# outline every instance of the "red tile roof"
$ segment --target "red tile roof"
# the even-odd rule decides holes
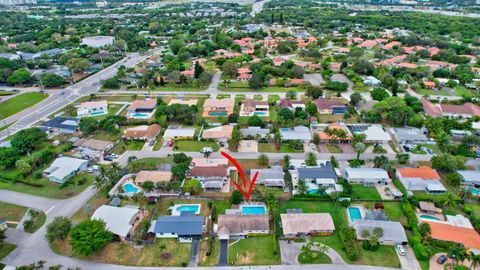
[[[449,223],[437,222],[433,222],[426,221],[430,225],[431,231],[431,237],[435,239],[463,244],[466,248],[479,249],[480,247],[480,236],[474,229],[461,227],[448,224]]]
[[[432,169],[431,167],[425,166],[421,166],[417,168],[398,168],[397,171],[401,177],[406,178],[420,178],[426,180],[439,180],[441,179],[439,175],[436,170]]]

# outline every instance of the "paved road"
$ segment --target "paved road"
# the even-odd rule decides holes
[[[110,66],[87,78],[61,91],[50,91],[50,96],[44,100],[31,107],[16,114],[2,121],[7,124],[15,123],[7,129],[9,130],[0,131],[0,140],[22,129],[27,128],[78,99],[83,96],[98,92],[100,87],[100,81],[110,78],[116,74],[118,67],[122,66],[131,67],[143,61],[151,55],[158,52],[158,48],[157,50],[153,50],[146,54],[142,55],[138,53],[131,53],[125,58]]]
[[[218,266],[227,266],[228,264],[228,240],[220,240],[220,250],[219,261]]]
[[[268,2],[268,0],[264,0],[262,1],[261,1],[253,3],[252,8],[250,15],[250,16],[255,17],[255,15],[261,12],[263,8],[264,4]]]

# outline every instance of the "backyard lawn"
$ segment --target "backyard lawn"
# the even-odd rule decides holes
[[[74,223],[78,223],[82,221],[90,219],[91,216],[96,209],[102,205],[107,204],[108,200],[103,192],[97,192],[93,197],[89,199],[87,203],[72,216],[71,219]]]
[[[0,217],[5,220],[8,221],[18,222],[24,216],[27,211],[27,208],[19,205],[11,204],[3,202],[0,202]],[[13,223],[11,227],[16,227]]]
[[[355,184],[351,186],[353,190],[352,199],[358,199],[363,200],[361,199],[370,200],[380,200],[382,199],[380,195],[375,187],[369,187],[361,185]]]
[[[80,193],[88,187],[93,181],[94,177],[92,174],[82,173],[71,178],[71,184],[63,188],[61,188],[60,184],[54,183],[45,178],[35,179],[34,176],[30,176],[25,179],[25,181],[31,182],[44,185],[41,187],[36,187],[28,185],[21,183],[15,183],[8,181],[0,181],[0,189],[5,189],[39,196],[52,198],[59,199],[64,199],[69,198],[76,195]],[[77,183],[84,178],[88,181],[82,184]]]
[[[49,95],[36,92],[30,92],[28,93],[24,93],[14,97],[6,101],[0,103],[0,120],[6,118],[32,106],[38,103],[49,96]]]
[[[176,141],[174,145],[176,149],[176,151],[189,152],[197,152],[201,151],[204,147],[209,147],[213,148],[213,151],[218,151],[219,147],[218,143],[210,141]]]
[[[258,143],[258,152],[264,153],[265,152],[269,153],[276,152],[276,151],[275,147],[273,143]]]
[[[229,246],[228,251],[228,260],[229,264],[238,265],[275,265],[280,264],[280,254],[277,242],[274,235],[268,235],[266,236],[254,236],[243,239]]]

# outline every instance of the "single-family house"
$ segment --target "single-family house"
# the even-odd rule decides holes
[[[344,114],[347,112],[347,108],[344,102],[338,99],[326,99],[320,98],[315,101],[319,114],[333,114],[335,115],[340,114]]]
[[[285,187],[284,176],[283,168],[280,166],[272,166],[271,168],[265,169],[250,169],[250,176],[253,177],[258,171],[258,175],[255,183],[258,184],[262,184],[268,187],[284,188]]]
[[[213,139],[221,141],[226,141],[231,138],[233,130],[233,126],[229,125],[224,125],[216,127],[215,127],[203,130],[202,138],[207,139]]]
[[[270,130],[268,128],[256,127],[247,127],[249,128],[244,128],[240,130],[241,133],[243,138],[256,138],[257,136],[261,138],[265,138],[266,137],[270,134]]]
[[[398,143],[403,144],[417,144],[426,143],[429,139],[424,135],[423,131],[417,128],[411,127],[404,127],[402,128],[391,128],[391,132],[394,137]]]
[[[189,106],[197,105],[198,101],[198,99],[184,99],[174,98],[169,101],[168,106],[170,106],[174,104],[188,105]]]
[[[195,128],[189,127],[183,127],[180,125],[169,125],[165,131],[163,137],[163,141],[172,141],[178,139],[192,139],[194,136],[196,131]]]
[[[103,159],[104,154],[109,151],[114,147],[112,142],[93,139],[82,138],[73,143],[73,146],[77,148],[74,151],[74,155],[81,158],[97,161]]]
[[[289,171],[292,178],[292,182],[294,190],[293,192],[294,194],[298,193],[298,190],[300,182],[303,181],[307,187],[309,194],[316,194],[323,190],[328,194],[336,192],[340,192],[343,190],[342,186],[336,183],[338,177],[335,170],[330,163],[323,163],[316,167],[300,167]]]
[[[191,162],[192,169],[194,167],[204,167],[223,166],[227,167],[229,162],[227,159],[223,158],[193,158]]]
[[[364,231],[368,231],[372,235],[375,229],[376,228],[380,228],[383,230],[383,234],[379,240],[380,243],[386,245],[404,245],[408,243],[408,240],[404,228],[400,222],[393,221],[371,220],[356,220],[353,224],[358,240],[366,240],[363,233]]]
[[[425,191],[429,193],[442,194],[446,192],[446,189],[441,182],[441,178],[437,171],[427,166],[421,166],[417,168],[397,168],[396,175],[404,187],[409,191]]]
[[[460,226],[445,222],[430,221],[426,220],[426,221],[430,226],[431,231],[430,236],[434,239],[444,241],[452,242],[462,244],[466,248],[470,250],[480,250],[480,236],[476,230],[472,228],[468,228]]]
[[[152,141],[156,140],[157,137],[160,132],[161,128],[159,124],[154,124],[147,126],[148,125],[143,125],[125,129],[124,132],[124,136],[122,136],[126,139],[143,140],[148,141]]]
[[[281,138],[282,141],[299,140],[303,141],[306,143],[310,142],[312,140],[312,136],[310,131],[311,130],[304,126],[295,126],[297,127],[289,128],[280,128],[279,130]]]
[[[104,115],[108,113],[108,106],[107,101],[103,100],[102,101],[98,101],[82,102],[79,106],[77,110],[77,116],[80,117],[90,117],[95,116]]]
[[[356,168],[347,167],[345,170],[345,176],[348,182],[352,184],[362,184],[366,186],[373,186],[379,184],[387,185],[391,180],[388,174],[384,169],[378,168]]]
[[[135,183],[140,185],[148,181],[148,182],[157,183],[168,183],[172,179],[172,175],[171,171],[163,171],[145,170],[141,170],[136,174],[135,179]]]
[[[382,144],[389,143],[387,142],[391,141],[391,136],[385,131],[381,125],[358,124],[352,124],[348,125],[349,130],[354,134],[365,134],[365,143]]]
[[[469,186],[473,186],[477,187],[480,186],[480,172],[475,170],[460,170],[456,172],[463,177],[463,184]]]
[[[204,221],[204,216],[197,216],[194,212],[182,211],[179,216],[161,216],[156,220],[152,221],[150,227],[149,232],[155,234],[156,238],[176,238],[180,242],[192,242],[193,238],[199,239],[203,233]]]
[[[88,160],[80,159],[69,157],[60,157],[55,160],[44,172],[45,176],[51,181],[53,182],[62,184],[81,171],[88,167]]]
[[[100,220],[105,222],[107,230],[116,235],[123,241],[128,240],[134,235],[135,230],[141,221],[144,217],[145,213],[137,208],[129,207],[118,207],[106,205],[103,205],[96,209],[90,220]]]
[[[335,123],[328,125],[316,125],[315,131],[316,130],[319,136],[321,144],[322,143],[328,143],[334,141],[337,143],[349,143],[351,139],[351,135],[345,125]],[[344,136],[337,136],[337,133],[332,133],[336,130],[344,131],[342,132],[346,135]]]
[[[39,125],[40,128],[46,129],[49,133],[54,134],[74,134],[78,132],[79,132],[79,122],[80,120],[78,118],[70,117],[57,116],[52,119],[45,122]]]
[[[381,85],[381,81],[376,78],[372,76],[368,76],[363,80],[365,81],[363,81],[366,86],[377,86]]]
[[[424,110],[425,114],[435,117],[439,116],[454,117],[466,118],[470,118],[474,116],[480,116],[480,107],[474,104],[470,103],[465,103],[461,105],[447,104],[443,103],[439,104],[435,104],[425,99],[421,100]]]
[[[216,233],[221,240],[226,239],[241,239],[245,238],[250,234],[267,234],[270,232],[269,221],[268,215],[248,215],[237,214],[233,215],[218,215],[218,223],[216,227]]]
[[[292,111],[294,111],[297,109],[295,108],[300,108],[304,110],[305,110],[306,106],[304,101],[300,100],[293,100],[285,99],[285,98],[280,100],[279,105],[282,108],[286,108]]]
[[[234,100],[229,98],[221,99],[210,98],[205,100],[203,107],[204,108],[203,113],[203,117],[226,117],[231,114],[233,113],[234,106],[235,102]]]
[[[285,238],[290,238],[303,237],[309,235],[332,235],[335,230],[335,226],[332,218],[329,213],[289,213],[283,214],[282,212],[281,217],[282,227],[284,234]]]
[[[127,109],[127,118],[132,119],[148,119],[152,117],[154,113],[157,106],[157,101],[154,99],[149,99],[145,100],[137,100],[133,101]]]
[[[190,178],[199,179],[205,191],[209,191],[216,192],[222,191],[224,185],[228,184],[229,174],[229,168],[226,166],[206,166],[202,167],[193,167],[189,174]]]
[[[240,116],[251,116],[256,115],[262,117],[268,116],[269,114],[269,105],[267,101],[259,101],[250,99],[246,99],[244,103],[241,105],[240,112]]]

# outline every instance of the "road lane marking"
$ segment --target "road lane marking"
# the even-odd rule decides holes
[[[55,205],[53,206],[44,213],[47,214],[56,207]]]

